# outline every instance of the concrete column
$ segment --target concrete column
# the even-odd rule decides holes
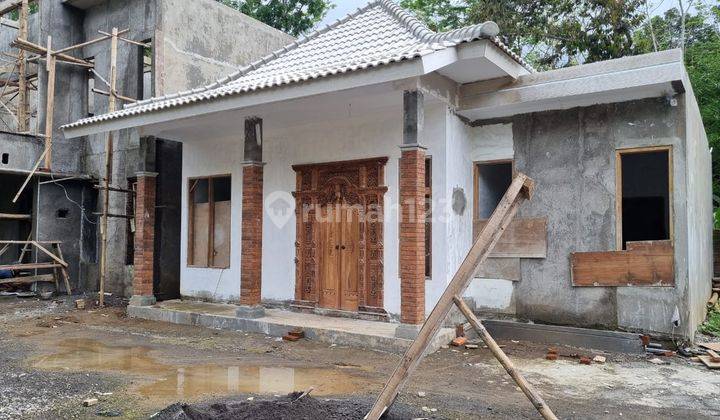
[[[240,306],[237,311],[237,316],[243,318],[256,318],[264,316],[264,309],[261,304],[262,254],[263,195],[262,130],[262,120],[258,118],[248,118],[245,122],[245,141],[244,145],[245,159],[243,170],[242,201],[242,233]]]
[[[422,93],[418,91],[405,91],[404,96],[404,120],[403,143],[401,147],[400,172],[400,226],[399,233],[400,255],[401,303],[401,324],[396,331],[396,336],[404,338],[414,338],[425,318],[425,161],[426,155],[425,148],[421,145],[424,121],[424,102]]]
[[[150,306],[156,303],[153,286],[154,276],[154,250],[155,228],[156,184],[157,173],[149,172],[138,172],[137,177],[137,190],[135,204],[135,240],[134,261],[133,294],[129,305],[138,306]]]

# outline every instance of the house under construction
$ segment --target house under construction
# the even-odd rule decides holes
[[[158,172],[156,217],[158,225],[156,261],[155,286],[160,296],[179,297],[181,144],[172,142],[139,137],[136,130],[66,140],[57,127],[80,118],[103,114],[140,99],[202,86],[292,41],[291,37],[213,0],[0,0],[0,157],[0,257],[0,265],[13,268],[15,275],[34,275],[33,279],[45,280],[44,274],[60,268],[71,290],[98,291],[102,280],[104,291],[128,296],[134,267],[134,180],[138,172]]]

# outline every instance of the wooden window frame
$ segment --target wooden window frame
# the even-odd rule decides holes
[[[622,148],[616,149],[615,164],[616,168],[615,181],[615,185],[616,237],[616,251],[623,251],[623,235],[622,230],[623,226],[622,221],[623,210],[622,201],[622,155],[629,154],[638,154],[642,153],[668,151],[668,202],[669,224],[669,241],[674,244],[674,205],[673,145],[666,145],[664,146],[657,146]]]
[[[230,178],[231,186],[231,197],[232,195],[232,174],[220,174],[216,175],[195,177],[189,177],[187,182],[188,194],[188,225],[187,268],[219,269],[229,269],[232,263],[232,257],[226,266],[218,266],[214,265],[214,227],[215,223],[214,218],[215,208],[213,180],[219,178]],[[208,212],[208,265],[194,265],[194,248],[195,244],[194,237],[194,213],[193,190],[193,181],[208,180],[208,203],[209,207]],[[228,253],[231,255],[232,245],[232,240],[230,240]],[[231,209],[232,207],[232,198],[231,200]]]
[[[478,217],[479,209],[479,197],[478,193],[479,177],[479,166],[483,165],[500,164],[505,164],[510,163],[512,166],[512,178],[514,178],[516,174],[516,164],[514,159],[508,158],[510,159],[501,159],[482,161],[473,161],[473,218],[473,229],[477,221],[480,222],[488,220],[488,219]]]

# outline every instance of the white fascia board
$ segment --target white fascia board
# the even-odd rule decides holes
[[[528,84],[523,82],[524,77],[537,77],[533,75],[518,78],[518,85],[512,85],[493,91],[488,91],[487,87],[479,84],[463,86],[461,90],[461,99],[460,114],[471,119],[504,117],[524,113],[567,108],[577,106],[624,101],[675,93],[682,85],[684,66],[681,61],[672,60],[645,66],[599,74],[577,74],[568,79],[560,77]]]
[[[239,109],[316,95],[320,95],[349,89],[395,81],[424,75],[422,60],[416,59],[370,69],[279,87],[193,103],[161,110],[156,110],[120,118],[77,127],[68,127],[63,130],[65,138],[74,138],[112,131],[145,126],[183,119],[197,117],[218,112]]]

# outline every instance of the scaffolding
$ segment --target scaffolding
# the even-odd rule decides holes
[[[146,48],[150,45],[123,37],[130,29],[119,30],[116,26],[110,32],[98,31],[101,36],[88,41],[54,50],[52,36],[47,37],[46,45],[36,44],[28,40],[28,23],[31,2],[37,4],[40,0],[0,0],[0,24],[18,28],[18,36],[12,41],[11,46],[17,49],[17,54],[3,53],[4,59],[11,69],[0,84],[0,106],[8,112],[16,122],[15,132],[22,134],[30,134],[44,139],[44,148],[42,153],[13,200],[14,204],[27,186],[34,175],[40,170],[50,172],[52,165],[56,71],[57,65],[65,65],[89,72],[106,86],[106,90],[92,88],[94,94],[108,96],[108,112],[116,111],[119,101],[130,103],[137,101],[116,91],[118,43],[122,42]],[[114,145],[113,132],[108,132],[105,139],[104,175],[96,187],[102,194],[101,212],[95,214],[101,216],[100,229],[101,242],[100,261],[99,304],[104,307],[105,287],[108,269],[107,265],[108,225],[108,218],[132,219],[135,215],[118,215],[109,213],[110,193],[134,194],[133,191],[113,185],[113,155]],[[37,74],[28,74],[28,64],[37,63],[39,73],[43,61],[47,79],[44,133],[31,132],[29,125],[29,106],[28,93],[30,89],[37,90]],[[109,77],[105,78],[97,72],[93,61],[72,56],[72,52],[88,46],[106,41],[110,42],[110,66]],[[18,21],[5,19],[6,14],[17,12]],[[12,103],[17,97],[17,105],[13,107]],[[3,121],[8,128],[12,128],[7,122]]]

